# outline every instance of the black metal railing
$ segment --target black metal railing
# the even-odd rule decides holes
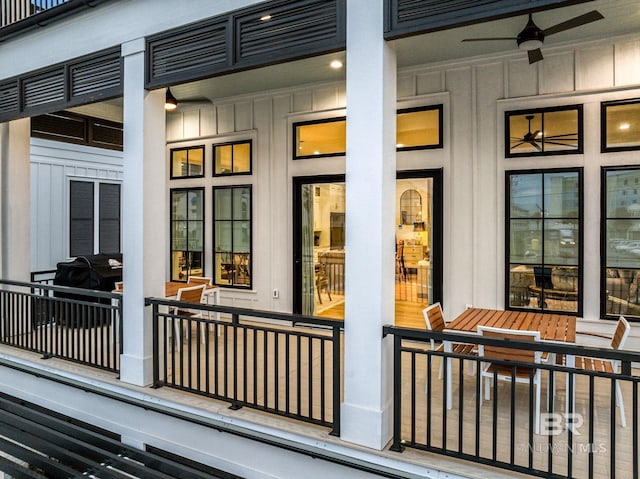
[[[122,345],[122,314],[121,295],[106,292],[50,285],[43,283],[26,283],[4,280],[0,280],[0,343],[41,354],[46,358],[55,357],[110,371],[118,372]]]
[[[147,302],[153,310],[154,385],[171,387],[229,402],[232,408],[247,407],[331,428],[334,435],[339,435],[342,367],[341,347],[343,322],[339,321],[262,311],[178,302],[148,297]],[[229,319],[218,319],[215,315],[221,313]],[[197,317],[189,316],[182,311],[197,313]]]
[[[32,271],[30,274],[30,282],[40,284],[53,285],[55,276],[57,270],[52,270]]]
[[[53,8],[69,2],[71,0],[0,0],[0,28],[46,11]]]
[[[639,454],[638,389],[640,377],[632,375],[632,363],[640,361],[640,354],[626,351],[541,342],[509,341],[465,334],[431,332],[385,326],[384,335],[394,335],[394,433],[392,449],[396,451],[409,447],[546,478],[639,478]],[[525,350],[538,350],[548,361],[536,364],[485,358],[444,352],[443,348],[431,350],[429,343],[432,338],[439,342],[482,344]],[[561,358],[590,357],[620,362],[620,372],[591,371],[564,366]],[[490,379],[489,398],[483,398],[479,370],[490,363],[494,366]],[[535,425],[535,387],[542,389],[538,434]],[[516,383],[513,378],[522,367],[531,373],[524,383]],[[621,408],[616,405],[619,386],[627,426],[622,425]],[[496,372],[499,367],[512,381],[498,381]],[[540,385],[536,386],[536,371],[541,375]]]

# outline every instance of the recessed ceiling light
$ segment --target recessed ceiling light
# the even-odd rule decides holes
[[[270,14],[266,14],[261,17],[260,18],[261,21],[267,21],[272,19],[272,16]]]
[[[401,148],[405,146],[404,145],[403,143],[397,143],[396,146],[397,148]]]
[[[342,61],[338,60],[334,60],[330,62],[330,67],[334,69],[339,69],[343,67],[343,65]]]
[[[314,150],[314,155],[319,155],[320,153],[320,152],[316,150],[315,152]]]
[[[619,129],[622,130],[628,130],[630,128],[630,124],[626,122],[619,124]]]

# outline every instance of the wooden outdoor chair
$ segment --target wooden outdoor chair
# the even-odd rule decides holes
[[[619,360],[584,357],[579,356],[575,358],[575,368],[587,371],[615,374],[620,374],[621,364]],[[616,328],[612,337],[604,337],[611,340],[609,347],[612,349],[623,349],[630,332],[630,325],[624,316],[620,316]],[[620,413],[621,426],[626,428],[626,420],[620,381],[616,381],[615,385],[616,403]],[[599,337],[603,337],[592,333],[577,333],[580,334],[586,334]]]
[[[432,331],[443,331],[446,327],[440,302],[437,302],[423,309],[423,314],[427,330]],[[452,343],[451,348],[452,353],[468,355],[469,356],[477,356],[476,346],[472,344],[460,343]],[[437,345],[435,340],[431,337],[430,342],[432,351],[444,351],[444,346],[443,342]],[[440,363],[438,379],[442,379],[444,358],[443,357]],[[468,365],[469,375],[473,374],[473,362],[468,360]]]
[[[535,402],[534,406],[535,412],[535,433],[539,435],[540,427],[541,384],[541,370],[533,366],[542,362],[542,355],[540,351],[485,345],[479,344],[478,349],[478,354],[481,358],[492,359],[503,361],[507,360],[522,363],[532,363],[531,367],[518,365],[514,367],[506,364],[488,361],[481,363],[480,374],[480,406],[482,402],[482,386],[483,380],[485,385],[484,399],[490,400],[490,387],[494,377],[498,380],[525,383],[529,385],[531,381],[535,388]],[[481,336],[504,340],[531,341],[540,341],[540,331],[515,330],[482,326],[478,326],[478,332]]]
[[[319,303],[322,304],[322,299],[320,293],[322,289],[327,294],[329,301],[333,301],[332,300],[329,289],[329,283],[328,278],[326,274],[326,265],[323,263],[319,263],[315,265],[315,282]]]
[[[188,286],[183,288],[179,288],[176,297],[176,301],[189,303],[200,304],[202,303],[206,287],[205,283],[193,286]],[[201,313],[190,309],[186,309],[176,306],[172,308],[172,315],[190,318],[196,318],[201,317]],[[177,348],[179,351],[182,340],[181,337],[181,329],[182,319],[175,317],[170,319],[174,324],[174,332]],[[204,344],[204,324],[201,324],[201,333],[202,341]]]

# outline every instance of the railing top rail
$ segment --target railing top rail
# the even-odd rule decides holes
[[[174,307],[176,306],[184,308],[196,309],[205,311],[218,312],[234,315],[244,316],[267,319],[290,322],[296,325],[323,326],[342,329],[344,326],[344,321],[294,314],[277,312],[271,311],[232,307],[217,305],[197,304],[185,302],[181,302],[164,298],[158,298],[150,297],[145,299],[146,306],[155,305]]]
[[[83,296],[90,296],[100,298],[118,299],[122,297],[122,295],[118,293],[96,290],[63,286],[50,285],[39,283],[31,283],[0,279],[0,285],[15,286],[46,291],[50,291]]]
[[[402,339],[420,342],[428,342],[432,339],[439,341],[450,341],[456,343],[466,343],[488,345],[546,352],[560,354],[589,357],[627,362],[640,362],[640,352],[588,346],[556,341],[522,341],[507,339],[497,339],[470,333],[454,332],[439,332],[385,325],[383,329],[383,336],[393,335]]]

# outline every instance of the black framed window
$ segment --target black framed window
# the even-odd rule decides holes
[[[512,111],[505,112],[505,157],[520,157],[571,154],[583,154],[583,109],[581,104],[561,107]]]
[[[606,102],[601,103],[601,152],[608,152],[638,150],[640,149],[640,98],[626,100]]]
[[[506,296],[505,303],[508,309],[538,310],[544,312],[559,312],[582,315],[583,239],[583,188],[582,169],[573,169],[526,171],[511,171],[506,173]]]
[[[170,226],[171,236],[170,240],[171,250],[170,273],[172,281],[187,281],[189,276],[204,276],[204,187],[196,188],[170,189]]]
[[[438,148],[443,148],[443,104],[402,109],[397,111],[396,145],[397,151],[405,151]],[[294,160],[322,157],[344,156],[346,151],[346,117],[337,117],[335,118],[294,123],[293,128],[294,143],[293,148],[293,156]]]
[[[241,185],[237,186],[213,187],[214,255],[214,280],[215,284],[222,286],[250,289],[252,285],[252,187],[248,185]]]
[[[252,168],[252,140],[243,141],[219,144],[213,145],[213,176],[221,176],[236,175],[251,174]]]
[[[443,104],[433,106],[412,108],[398,110],[397,115],[396,135],[397,135],[396,143],[397,151],[404,151],[428,149],[443,148]]]
[[[601,219],[602,223],[601,254],[601,317],[616,319],[620,315],[632,318],[640,319],[640,198],[639,190],[640,184],[640,165],[623,167],[610,167],[602,169],[602,206]]]
[[[98,253],[119,253],[121,248],[121,185],[116,183],[110,183],[94,181],[72,180],[69,185],[69,256],[91,255]]]
[[[205,147],[202,145],[183,148],[170,149],[170,175],[171,179],[186,178],[197,178],[204,177],[204,153]]]

